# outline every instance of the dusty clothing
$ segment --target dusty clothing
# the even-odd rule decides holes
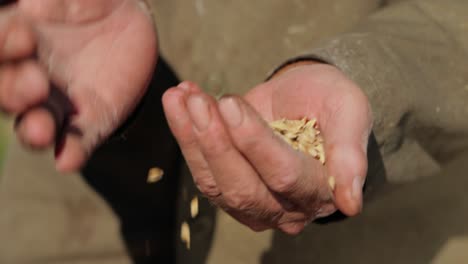
[[[466,121],[468,93],[468,33],[467,2],[462,0],[438,1],[391,1],[385,6],[382,1],[299,1],[279,2],[257,1],[248,5],[230,1],[194,1],[189,4],[185,1],[155,1],[156,19],[159,25],[163,51],[182,79],[193,79],[213,93],[225,92],[242,93],[257,83],[262,81],[271,70],[286,60],[300,55],[318,57],[337,66],[358,83],[370,98],[375,118],[374,131],[383,152],[390,182],[401,182],[436,173],[442,163],[453,158],[457,153],[468,148],[468,125]],[[248,27],[237,28],[245,20],[249,21]]]
[[[355,30],[325,43],[313,51],[314,55],[337,66],[358,83],[369,97],[375,117],[374,129],[385,161],[389,181],[400,182],[434,174],[440,166],[468,149],[468,28],[468,1],[434,1],[413,1],[385,9],[366,20]]]
[[[52,162],[43,156],[28,154],[12,144],[0,187],[0,237],[10,239],[0,243],[0,263],[129,263],[132,259],[141,263],[154,263],[158,257],[175,254],[179,263],[201,263],[209,251],[208,263],[259,263],[263,257],[263,263],[389,263],[426,263],[432,260],[446,240],[459,233],[466,233],[466,210],[468,202],[462,186],[467,186],[464,174],[453,170],[442,172],[447,178],[431,177],[420,184],[381,193],[380,197],[370,202],[361,217],[326,225],[310,225],[302,235],[294,238],[271,232],[255,234],[222,213],[218,214],[214,239],[210,250],[209,243],[214,222],[211,208],[204,202],[200,216],[192,222],[192,251],[185,250],[177,235],[167,235],[165,231],[175,232],[189,213],[186,205],[195,191],[179,154],[161,116],[159,96],[175,79],[157,87],[147,106],[124,142],[111,142],[100,149],[81,175],[107,202],[113,210],[76,175],[62,177],[53,172]],[[193,1],[153,1],[161,41],[162,51],[181,79],[190,79],[198,82],[214,94],[226,92],[242,93],[267,77],[269,72],[291,58],[319,58],[338,67],[359,84],[369,97],[375,117],[375,133],[386,168],[385,173],[388,181],[397,183],[433,175],[468,147],[468,15],[468,2],[461,0],[394,1],[390,3],[374,0],[348,1],[265,0],[252,2],[203,0]],[[163,167],[168,172],[162,186],[146,186],[146,171],[153,166]],[[420,252],[407,250],[420,241],[428,246],[420,248]],[[176,214],[171,206],[177,209],[177,219],[167,213]],[[431,190],[442,187],[440,193]]]

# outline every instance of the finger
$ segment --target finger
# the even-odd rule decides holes
[[[311,211],[319,210],[320,206],[331,201],[331,192],[327,182],[327,174],[322,165],[311,156],[303,154],[293,149],[285,142],[274,134],[273,132],[261,117],[248,104],[238,97],[225,97],[219,102],[220,110],[224,120],[230,127],[229,131],[233,141],[242,154],[244,155],[260,175],[267,186],[276,193],[307,210],[313,210]]]
[[[92,22],[109,14],[113,9],[117,8],[122,1],[96,0],[43,0],[39,1],[35,0],[21,0],[19,4],[21,11],[30,17],[44,20],[45,19],[51,22],[69,22],[74,24]]]
[[[186,99],[188,95],[197,93],[200,94],[201,90],[194,83],[185,82],[180,84],[178,88],[179,92],[174,91],[174,87],[164,95],[163,100],[170,126],[178,141],[191,168],[192,173],[202,192],[209,190],[213,190],[212,185],[217,191],[211,191],[211,199],[213,203],[222,208],[230,214],[236,219],[253,230],[259,232],[278,225],[284,222],[291,221],[297,219],[304,219],[304,214],[292,213],[285,215],[279,215],[276,217],[272,217],[272,211],[267,215],[261,215],[261,213],[250,209],[246,211],[238,209],[239,204],[230,203],[227,206],[224,196],[218,196],[220,192],[217,187],[210,168],[202,154],[197,142],[193,143],[196,139],[192,129],[192,123],[184,118],[188,115],[187,109],[178,115],[172,108],[173,104],[171,101],[172,93],[179,93],[181,89],[185,94],[182,99]],[[178,125],[172,122],[182,122],[182,119],[189,123],[189,128],[185,130],[189,133],[182,132],[177,129]],[[298,230],[291,230],[290,226],[286,224],[279,228],[287,233],[294,234]],[[179,108],[185,108],[185,104],[179,102]],[[186,140],[188,140],[189,144],[185,144]]]
[[[191,120],[193,124],[193,130],[202,153],[205,158],[214,177],[217,185],[223,195],[223,199],[227,206],[236,210],[252,216],[251,219],[256,219],[261,220],[268,219],[272,219],[274,215],[281,211],[281,205],[277,202],[261,180],[255,170],[235,147],[232,143],[217,109],[217,104],[212,98],[204,94],[193,94],[188,97],[187,102],[187,106]]]
[[[278,226],[278,230],[279,229],[285,233],[291,235],[298,235],[305,227],[307,223],[304,221],[299,221],[295,222],[290,222],[284,223]]]
[[[194,93],[202,93],[202,91],[200,87],[196,84],[192,82],[188,81],[183,81],[185,82],[181,82],[177,87],[181,89],[186,95]]]
[[[17,135],[21,142],[30,147],[40,149],[50,147],[54,143],[55,129],[55,125],[54,120],[49,111],[41,107],[37,107],[27,112],[19,119],[18,119],[16,127]]]
[[[367,142],[372,126],[372,119],[370,110],[367,99],[362,93],[357,92],[345,95],[327,102],[328,113],[327,120],[322,130],[325,140],[325,147],[328,159],[327,168],[331,176],[334,176],[336,182],[335,197],[337,207],[344,213],[350,216],[355,215],[361,211],[362,207],[362,192],[367,170],[367,158],[366,154]]]
[[[102,116],[96,116],[88,109],[80,108],[80,114],[78,115],[77,105],[72,102],[83,102],[86,98],[79,97],[71,98],[71,94],[67,94],[53,85],[48,100],[41,105],[48,110],[54,120],[56,130],[55,141],[55,151],[56,169],[63,173],[78,171],[84,164],[94,148],[97,144],[98,139],[93,135],[98,135],[98,137],[104,137],[105,135],[101,130],[97,130],[92,125],[88,125],[89,130],[83,130],[84,124],[91,124],[96,123],[101,124],[103,128],[108,124]],[[92,132],[84,135],[83,131]],[[103,111],[96,110],[100,113],[106,113]],[[94,117],[93,122],[89,120]],[[95,98],[96,101],[100,99]]]
[[[12,60],[30,56],[35,52],[36,42],[33,30],[26,20],[19,16],[16,11],[16,5],[1,9],[0,16],[0,60]]]
[[[168,121],[170,128],[174,135],[180,147],[194,178],[195,183],[202,193],[209,197],[215,197],[219,196],[220,192],[216,185],[216,183],[207,163],[198,145],[197,140],[193,132],[192,125],[185,103],[186,98],[189,94],[200,93],[200,89],[195,84],[187,82],[183,82],[177,87],[169,89],[163,96],[163,105],[166,117]]]
[[[68,173],[76,171],[80,169],[86,161],[90,153],[83,147],[82,140],[82,136],[77,133],[73,131],[67,131],[57,144],[55,148],[55,153],[56,167],[57,171],[64,173]]]
[[[0,106],[8,112],[14,113],[18,114],[33,106],[38,104],[46,99],[49,93],[49,86],[47,77],[42,68],[35,61],[30,60],[17,64],[7,64],[0,67]]]

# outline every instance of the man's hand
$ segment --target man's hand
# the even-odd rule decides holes
[[[317,218],[329,215],[338,209],[350,216],[360,212],[362,205],[362,191],[367,169],[366,147],[372,121],[368,100],[361,90],[338,69],[324,64],[296,65],[283,71],[271,80],[254,88],[243,98],[234,96],[224,97],[218,102],[201,91],[196,85],[186,82],[166,92],[163,102],[170,126],[178,141],[198,187],[206,196],[242,223],[255,230],[263,230],[267,228],[278,228],[287,233],[296,234],[302,230],[307,223]],[[327,162],[324,166],[312,157],[295,150],[272,132],[267,122],[283,118],[292,119],[304,118],[317,118],[324,138]],[[329,176],[336,178],[336,187],[333,192],[328,183]]]
[[[157,57],[156,34],[148,9],[142,0],[21,0],[0,10],[0,106],[2,110],[19,118],[16,127],[17,136],[27,145],[36,148],[45,148],[56,144],[56,167],[62,171],[72,171],[80,168],[97,145],[114,131],[134,108],[144,93]]]

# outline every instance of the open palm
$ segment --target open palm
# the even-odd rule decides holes
[[[106,137],[128,116],[144,93],[155,63],[157,50],[156,43],[156,35],[150,15],[142,0],[21,0],[1,11],[13,30],[4,29],[1,33],[5,39],[17,40],[16,49],[2,55],[2,71],[10,70],[15,76],[10,78],[14,85],[8,88],[1,85],[0,89],[17,89],[3,94],[19,95],[15,98],[9,96],[9,100],[1,100],[2,107],[12,114],[21,115],[21,119],[17,127],[18,135],[25,143],[37,147],[46,147],[54,143],[57,133],[56,124],[67,115],[69,119],[63,128],[63,134],[57,147],[57,167],[64,171],[75,170],[81,166],[95,147]],[[55,113],[55,117],[37,105],[48,104],[48,109]],[[11,32],[22,33],[22,37],[14,37]]]
[[[309,119],[316,118],[319,122],[320,129],[325,139],[325,146],[327,161],[324,167],[319,166],[315,172],[308,173],[311,183],[316,179],[334,177],[336,181],[335,203],[339,209],[348,214],[354,214],[360,210],[361,190],[364,183],[367,169],[367,159],[366,155],[368,138],[372,127],[372,115],[368,100],[359,87],[335,67],[322,64],[310,65],[293,68],[274,79],[258,86],[253,89],[245,96],[245,100],[267,121],[271,121],[283,118],[292,119],[300,119],[305,117]],[[286,156],[278,152],[278,160],[287,160]],[[356,195],[352,188],[360,190]]]
[[[300,232],[309,221],[331,214],[338,209],[350,216],[360,212],[362,204],[362,190],[367,170],[366,147],[372,121],[368,100],[359,87],[336,68],[325,64],[315,64],[293,67],[272,79],[254,88],[243,97],[233,96],[224,97],[217,102],[194,84],[185,82],[167,91],[163,98],[164,107],[169,123],[186,159],[198,188],[210,199],[238,220],[256,231],[268,228],[278,228],[292,235]],[[312,157],[295,150],[274,134],[266,122],[282,118],[299,119],[316,117],[324,137],[327,160],[325,167]],[[331,190],[328,183],[330,176],[336,180],[335,189]]]

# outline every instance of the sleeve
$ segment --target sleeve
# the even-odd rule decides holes
[[[468,4],[466,0],[424,0],[419,1],[407,1],[391,5],[370,16],[352,31],[324,42],[306,55],[292,59],[284,65],[300,60],[311,59],[322,61],[336,66],[361,87],[369,98],[374,116],[374,133],[385,165],[387,181],[400,183],[412,180],[419,177],[432,175],[440,170],[440,166],[468,149]]]

